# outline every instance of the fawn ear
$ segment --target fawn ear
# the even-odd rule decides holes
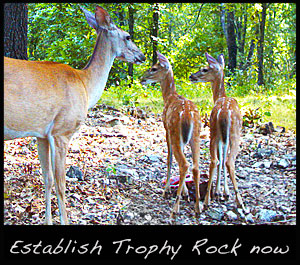
[[[158,52],[157,51],[157,56],[161,66],[167,69],[169,69],[171,65],[170,64],[169,60],[164,56],[160,53]]]
[[[96,6],[95,16],[95,20],[96,20],[98,26],[101,27],[108,29],[112,29],[114,26],[113,22],[112,21],[110,16],[106,10],[99,6]]]
[[[224,55],[222,54],[220,54],[217,59],[222,68],[224,69],[225,65]]]
[[[89,25],[96,30],[97,30],[97,22],[95,18],[95,15],[91,12],[80,6],[80,7],[84,14]]]
[[[207,59],[207,61],[209,64],[210,68],[214,68],[218,69],[219,68],[219,64],[217,60],[206,52],[205,55]]]

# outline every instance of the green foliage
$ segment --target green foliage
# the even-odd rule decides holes
[[[227,95],[241,98],[262,95],[269,97],[276,95],[276,105],[284,95],[290,95],[296,88],[296,3],[268,3],[265,29],[264,48],[264,71],[265,85],[257,86],[258,60],[257,56],[258,28],[261,18],[262,5],[258,3],[224,3],[223,6],[219,3],[159,3],[159,27],[157,41],[159,51],[167,56],[173,66],[176,86],[180,94],[196,102],[202,114],[209,113],[213,105],[210,88],[210,84],[191,84],[188,79],[189,75],[197,71],[201,67],[207,64],[204,53],[207,52],[216,57],[222,52],[225,57],[225,76]],[[75,68],[81,69],[87,64],[95,45],[96,33],[87,23],[79,5],[75,3],[29,3],[28,26],[28,50],[29,60],[49,60],[68,64]],[[134,29],[133,40],[146,56],[146,63],[139,65],[134,65],[133,78],[128,76],[128,63],[115,60],[109,76],[106,93],[113,100],[123,105],[142,105],[148,102],[158,104],[157,111],[162,106],[160,84],[143,86],[139,83],[139,79],[143,72],[152,65],[152,46],[153,38],[151,34],[153,23],[153,3],[100,3],[110,14],[115,24],[124,30],[129,32],[129,7],[133,7],[134,17]],[[221,22],[221,14],[222,10],[234,12],[237,35],[238,52],[237,57],[237,67],[235,73],[229,76],[227,44]],[[253,109],[260,107],[263,117],[271,118],[276,117],[269,100],[261,103],[262,97],[255,103],[263,106],[252,106]],[[245,65],[252,41],[255,45],[251,59],[245,67]],[[96,3],[79,4],[90,11],[95,11]],[[295,109],[294,104],[290,104],[286,111],[292,113]],[[242,37],[245,28],[244,45],[242,48]],[[286,98],[280,103],[287,104]]]

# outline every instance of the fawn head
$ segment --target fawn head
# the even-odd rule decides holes
[[[158,63],[154,64],[150,69],[145,72],[141,78],[141,84],[146,85],[144,84],[149,84],[159,82],[163,80],[170,69],[172,69],[169,61],[166,57],[161,54],[162,53],[157,52]]]
[[[96,30],[98,36],[101,34],[105,34],[105,39],[109,42],[108,44],[116,57],[117,58],[124,61],[139,64],[143,63],[145,60],[145,56],[140,50],[133,42],[131,39],[130,34],[117,27],[112,21],[111,17],[106,10],[99,6],[97,6],[96,9],[95,14],[81,7],[81,8],[85,15],[87,21],[90,26]]]
[[[206,52],[205,55],[207,59],[207,61],[209,65],[200,69],[199,71],[195,73],[190,75],[189,79],[192,83],[203,82],[210,82],[214,81],[217,76],[221,76],[223,74],[223,70],[225,65],[224,60],[224,55],[220,54],[217,59],[217,60]]]

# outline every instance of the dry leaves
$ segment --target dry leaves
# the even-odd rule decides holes
[[[165,133],[160,117],[147,112],[147,119],[140,119],[101,104],[89,112],[85,125],[72,137],[66,161],[68,170],[73,167],[67,177],[67,206],[70,222],[74,224],[213,224],[296,224],[296,144],[295,135],[290,132],[273,134],[264,136],[254,128],[244,131],[240,151],[236,163],[236,172],[238,179],[238,185],[248,211],[243,213],[235,207],[233,188],[230,182],[231,197],[228,201],[212,202],[211,207],[197,218],[194,213],[193,186],[189,183],[191,202],[182,201],[180,213],[175,220],[170,220],[169,215],[175,198],[162,199],[163,185],[162,181],[166,175],[167,146],[165,140]],[[43,224],[45,209],[43,180],[38,158],[36,141],[33,137],[5,142],[4,157],[4,224]],[[206,183],[209,163],[209,128],[205,127],[201,134],[201,153],[200,162],[201,182]],[[58,210],[56,197],[52,195],[52,210],[54,223],[59,223]],[[178,173],[178,164],[174,160],[172,173],[175,178]],[[186,153],[191,165],[191,153],[187,147]],[[71,173],[78,167],[82,174]],[[52,194],[56,193],[53,187]]]

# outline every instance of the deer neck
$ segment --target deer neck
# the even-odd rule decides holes
[[[104,90],[108,77],[111,68],[115,57],[115,55],[111,47],[111,42],[107,36],[107,32],[105,30],[101,30],[98,35],[97,38],[93,53],[88,63],[83,70],[86,76],[85,80],[85,84],[88,96],[88,109],[92,108],[97,102],[101,96]]]
[[[166,103],[166,102],[171,95],[176,94],[175,84],[174,79],[172,68],[171,67],[167,73],[166,77],[160,82],[162,90],[162,94],[164,102]]]
[[[215,79],[212,83],[213,99],[215,103],[219,98],[223,97],[227,97],[226,96],[224,85],[224,75],[223,70],[220,75],[217,77]]]

